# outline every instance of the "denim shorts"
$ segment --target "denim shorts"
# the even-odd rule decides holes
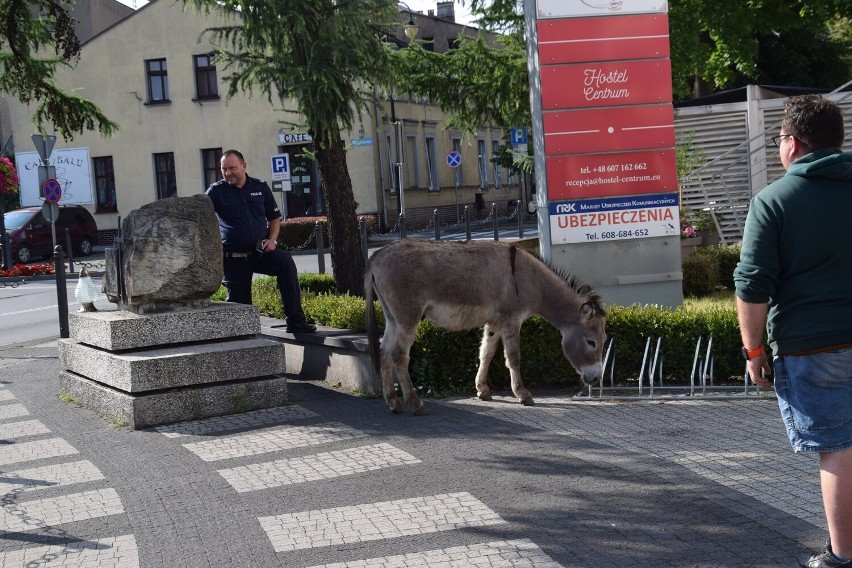
[[[783,421],[787,430],[788,437],[795,452],[833,452],[852,447],[852,347],[838,350],[798,356],[779,356],[774,359],[775,388]]]

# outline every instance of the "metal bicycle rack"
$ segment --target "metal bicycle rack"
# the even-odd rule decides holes
[[[614,377],[615,373],[615,354],[612,348],[616,338],[611,338],[606,346],[602,364],[601,380],[596,385],[590,385],[571,399],[575,401],[616,400],[657,400],[690,398],[695,399],[737,399],[774,396],[773,390],[760,387],[751,382],[746,371],[742,385],[716,385],[714,377],[714,361],[712,353],[713,337],[709,336],[703,348],[704,339],[700,336],[697,340],[688,385],[663,385],[663,359],[661,355],[662,338],[658,337],[652,354],[651,347],[653,339],[649,336],[646,341],[637,385],[616,385]],[[607,373],[609,368],[609,386],[604,385]]]

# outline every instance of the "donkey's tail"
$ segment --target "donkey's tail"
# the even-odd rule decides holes
[[[379,330],[374,300],[375,280],[372,274],[368,274],[365,287],[366,326],[371,360],[374,372],[377,378],[381,379],[380,352],[380,347]]]

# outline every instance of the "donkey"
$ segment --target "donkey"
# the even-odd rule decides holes
[[[410,351],[419,321],[425,318],[447,329],[457,331],[485,326],[479,354],[479,366],[475,381],[477,396],[482,400],[492,400],[486,373],[502,338],[506,364],[510,371],[512,391],[523,405],[534,405],[533,398],[521,381],[519,336],[522,323],[533,314],[543,317],[562,333],[562,351],[586,384],[593,384],[600,379],[602,371],[601,357],[606,335],[604,330],[606,313],[599,298],[589,286],[559,274],[530,252],[517,246],[493,241],[431,241],[406,239],[383,247],[370,258],[365,269],[365,289],[368,335],[373,369],[382,379],[384,397],[392,412],[399,413],[410,403],[416,416],[428,414],[428,410],[414,391],[408,369]],[[384,312],[385,330],[379,345],[374,297],[378,298]],[[394,388],[394,373],[402,391],[403,403],[399,400]]]

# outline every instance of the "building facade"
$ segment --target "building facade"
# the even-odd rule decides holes
[[[289,154],[291,175],[290,191],[275,193],[288,218],[324,214],[321,173],[311,156],[312,141],[308,131],[293,125],[293,104],[273,105],[262,95],[226,97],[228,87],[216,65],[213,46],[205,41],[204,30],[225,23],[219,16],[199,14],[167,0],[155,0],[128,16],[117,14],[115,23],[83,40],[80,62],[73,70],[61,70],[58,83],[98,105],[107,116],[121,126],[118,135],[105,139],[95,132],[84,133],[71,140],[58,139],[53,152],[84,148],[93,198],[88,204],[103,234],[115,230],[120,217],[156,199],[202,193],[210,183],[220,178],[219,159],[223,151],[234,147],[245,155],[249,175],[270,181],[272,155]],[[402,187],[408,227],[426,226],[437,208],[444,224],[454,224],[466,204],[472,206],[479,215],[486,215],[492,203],[497,203],[502,214],[520,198],[517,181],[490,161],[494,151],[503,142],[503,130],[484,126],[474,137],[445,129],[443,112],[426,101],[406,97],[380,97],[374,90],[374,103],[351,132],[346,132],[347,162],[359,214],[376,214],[382,227],[392,228],[398,219],[399,199],[394,167],[396,144],[391,115],[400,120],[403,143]],[[0,138],[11,141],[16,153],[32,152],[32,108],[5,98],[0,104]],[[421,33],[437,47],[449,44],[466,27],[432,15],[412,13]],[[446,157],[455,149],[461,156],[461,166],[451,168]],[[400,12],[401,25],[410,20],[408,11]]]

